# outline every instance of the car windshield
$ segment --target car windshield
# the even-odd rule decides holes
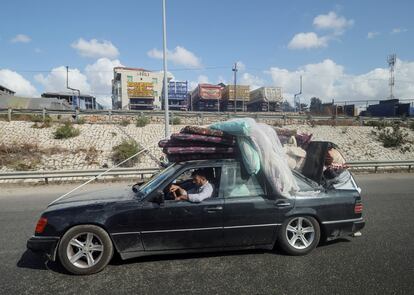
[[[175,171],[179,168],[179,164],[172,164],[151,179],[140,187],[138,192],[138,196],[141,198],[145,197],[145,196],[158,186],[158,184],[175,173]]]

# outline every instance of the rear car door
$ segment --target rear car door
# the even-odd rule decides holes
[[[246,176],[242,177],[242,171],[239,162],[225,163],[222,169],[222,175],[220,187],[220,192],[224,198],[224,228],[223,232],[224,238],[224,246],[231,247],[261,245],[268,245],[273,243],[276,237],[277,228],[283,221],[284,215],[289,209],[293,207],[293,203],[285,199],[278,200],[269,196],[266,191],[266,185],[263,180],[254,175]]]
[[[164,204],[158,204],[151,202],[146,202],[141,209],[140,220],[141,235],[144,247],[146,251],[170,250],[191,249],[215,247],[221,247],[223,244],[222,234],[223,220],[223,210],[224,200],[214,193],[212,197],[204,200],[200,203],[193,203],[186,201],[165,200]],[[177,179],[181,174],[189,174],[190,167],[180,171],[176,176]],[[219,171],[221,167],[208,167],[216,170],[214,171]]]

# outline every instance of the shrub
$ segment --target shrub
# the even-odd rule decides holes
[[[28,143],[22,144],[18,144],[14,143],[8,146],[4,144],[0,144],[0,167],[4,166],[18,171],[35,169],[37,165],[41,162],[41,155],[42,153],[39,149],[37,145]]]
[[[140,149],[135,141],[131,140],[124,140],[123,142],[116,146],[112,148],[112,161],[116,164],[117,164],[127,159],[140,151]],[[139,159],[138,157],[134,157],[123,164],[120,166],[127,167],[132,167]]]
[[[150,123],[150,118],[147,117],[143,115],[137,117],[136,126],[139,127],[143,127]]]
[[[41,115],[31,115],[30,118],[31,121],[37,123],[43,122],[43,116]]]
[[[170,119],[170,124],[175,125],[180,125],[181,123],[181,119],[178,117],[173,117],[171,121]]]
[[[123,119],[119,124],[122,126],[126,127],[127,126],[130,124],[130,121],[126,119]]]
[[[368,121],[364,122],[365,127],[366,126],[370,126],[375,128],[379,130],[381,130],[385,128],[386,127],[391,127],[396,124],[400,124],[399,123],[397,120],[395,123],[389,121],[381,120],[375,121],[371,120],[373,121]]]
[[[407,133],[402,131],[399,124],[395,123],[396,124],[393,124],[391,128],[385,128],[379,131],[377,135],[379,140],[382,142],[384,147],[398,147],[406,143],[407,142],[406,138],[408,135]]]
[[[58,127],[54,133],[54,138],[57,139],[63,139],[75,137],[79,135],[80,134],[80,130],[76,128],[73,127],[71,123],[67,122],[62,126]]]
[[[86,122],[84,118],[80,117],[79,116],[76,122],[78,124],[85,124]]]

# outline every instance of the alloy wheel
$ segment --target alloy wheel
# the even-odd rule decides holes
[[[104,248],[103,244],[101,240],[98,236],[94,234],[89,232],[84,232],[86,233],[81,233],[72,238],[68,244],[66,252],[68,260],[70,261],[70,263],[79,268],[89,268],[97,264],[102,257],[104,252]]]
[[[313,242],[315,238],[315,229],[311,221],[304,217],[298,217],[292,219],[288,224],[286,228],[286,237],[289,244],[296,249],[302,250],[308,248]]]

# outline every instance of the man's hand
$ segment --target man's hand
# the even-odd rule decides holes
[[[177,200],[188,200],[188,198],[186,190],[185,190],[179,186],[174,184],[173,183],[170,187],[169,191],[174,195],[176,201]],[[177,190],[180,194],[178,197],[177,194]]]
[[[181,189],[178,185],[172,184],[170,187],[169,191],[171,192],[175,192],[180,189]]]

